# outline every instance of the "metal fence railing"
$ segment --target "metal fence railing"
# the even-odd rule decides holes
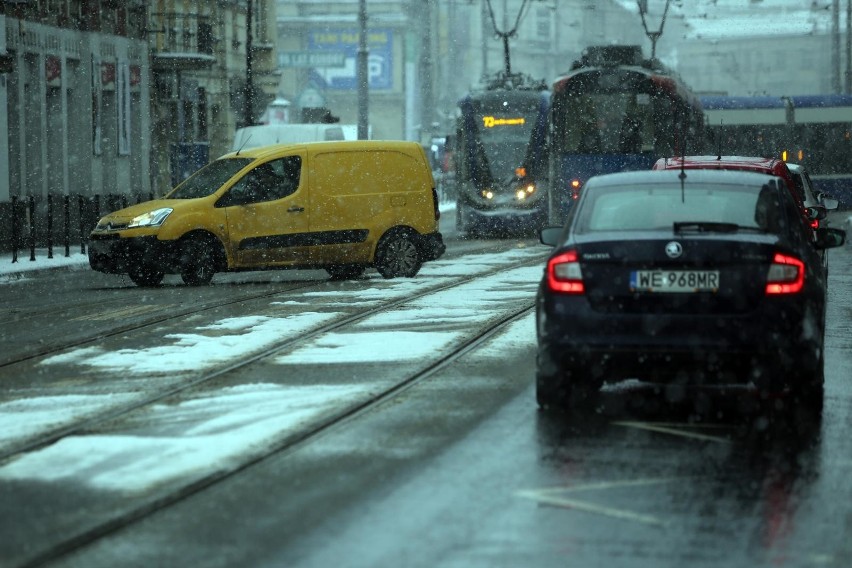
[[[0,252],[9,254],[13,263],[18,261],[20,253],[27,252],[31,260],[35,259],[36,252],[45,250],[49,259],[55,255],[54,248],[60,248],[65,256],[70,256],[72,248],[86,254],[89,235],[103,214],[126,207],[132,202],[138,203],[153,199],[153,193],[144,198],[142,194],[74,195],[59,195],[50,194],[43,196],[11,197],[10,201],[0,202]]]

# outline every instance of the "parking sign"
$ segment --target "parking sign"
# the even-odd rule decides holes
[[[324,79],[326,88],[332,90],[357,90],[357,60],[359,41],[358,29],[324,29],[320,31],[313,31],[308,34],[308,50],[344,52],[346,61],[342,67],[332,68],[315,68],[316,75]],[[370,29],[367,36],[368,56],[368,85],[371,90],[389,90],[393,88],[392,58],[393,32],[389,29]]]

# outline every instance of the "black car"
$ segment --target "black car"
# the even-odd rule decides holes
[[[739,385],[765,396],[792,396],[813,407],[821,407],[823,395],[823,347],[826,282],[817,250],[843,245],[846,232],[836,229],[818,228],[815,246],[784,180],[758,173],[714,170],[633,171],[591,178],[563,228],[549,227],[540,232],[541,243],[553,246],[537,295],[537,399],[540,407],[566,407],[585,401],[605,383],[633,378],[654,383],[691,387]]]

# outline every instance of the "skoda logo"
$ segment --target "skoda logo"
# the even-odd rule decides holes
[[[665,246],[665,251],[668,257],[673,259],[678,258],[682,255],[683,251],[682,245],[676,241],[671,241]]]

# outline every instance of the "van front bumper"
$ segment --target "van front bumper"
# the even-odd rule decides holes
[[[165,272],[173,272],[176,264],[176,243],[172,241],[159,241],[156,236],[144,236],[123,238],[117,234],[106,234],[102,235],[94,233],[90,236],[88,254],[90,267],[96,271],[113,274],[126,274],[131,266],[143,266],[161,269]]]

